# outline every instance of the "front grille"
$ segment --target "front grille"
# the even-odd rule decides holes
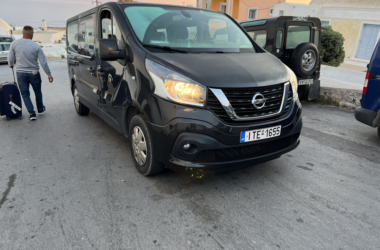
[[[281,108],[285,84],[278,84],[276,85],[262,87],[248,88],[226,88],[222,90],[232,106],[237,116],[241,118],[257,118],[273,114],[278,113]],[[207,100],[207,108],[215,114],[222,120],[226,122],[231,122],[233,121],[229,117],[223,107],[218,100],[211,90],[209,90]],[[252,97],[257,93],[261,93],[267,100],[264,108],[260,109],[255,108],[252,103]],[[282,114],[287,113],[290,109],[292,102],[292,89],[289,85],[289,92],[286,101],[286,106],[282,113]],[[241,122],[235,120],[234,122]],[[244,122],[248,122],[246,120],[242,122]]]
[[[299,134],[287,137],[276,140],[249,145],[237,147],[222,149],[209,150],[201,151],[195,158],[194,162],[200,163],[221,162],[225,162],[242,160],[262,156],[277,152],[289,147],[295,143],[299,135]]]

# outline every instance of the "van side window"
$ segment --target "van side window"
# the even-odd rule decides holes
[[[255,31],[249,31],[248,33],[249,35],[260,47],[265,48],[266,44],[267,36],[267,31],[265,30],[259,30]]]
[[[91,56],[94,54],[95,38],[94,40],[95,20],[94,15],[90,15],[80,19],[82,20],[80,21],[78,39],[79,54],[87,56]]]
[[[68,33],[67,37],[68,41],[68,51],[71,52],[78,53],[78,24],[77,22],[73,22],[68,25]]]
[[[295,49],[299,44],[307,42],[311,42],[310,41],[311,30],[309,26],[289,26],[288,28],[286,45],[286,49]]]
[[[122,43],[121,43],[122,41],[121,32],[117,22],[114,16],[113,16],[112,20],[113,34],[113,38],[116,39],[118,46],[119,49],[123,49],[121,47]]]
[[[103,11],[101,14],[101,20],[102,38],[105,39],[115,39],[117,42],[119,48],[121,48],[122,40],[121,36],[121,32],[117,22],[115,18],[111,13],[110,11]]]
[[[282,48],[283,31],[284,30],[277,30],[276,41],[276,45],[275,43],[276,48]]]

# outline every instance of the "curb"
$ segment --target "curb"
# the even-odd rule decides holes
[[[339,88],[321,87],[320,90],[320,95],[323,96],[328,97],[337,102],[341,106],[346,106],[350,108],[357,108],[361,106],[360,100],[362,96],[362,91],[360,90],[346,89]]]

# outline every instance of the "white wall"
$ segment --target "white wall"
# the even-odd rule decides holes
[[[321,19],[341,19],[350,20],[373,21],[380,21],[380,9],[376,8],[363,8],[341,7],[324,7],[320,6],[299,4],[282,3],[274,5],[274,11],[273,16],[279,16],[280,10],[284,11],[284,16],[306,16],[317,17]]]
[[[280,3],[282,4],[277,4],[274,6],[274,10],[273,15],[275,17],[280,15],[280,11],[284,11],[284,16],[303,16],[318,17],[321,15],[322,11],[322,7],[318,6],[311,6],[304,4],[300,4]]]
[[[321,18],[332,19],[358,20],[367,21],[380,21],[380,9],[379,9],[373,8],[375,9],[367,8],[363,9],[357,8],[349,8],[339,7],[341,8],[333,7],[323,7],[323,11],[321,17]]]

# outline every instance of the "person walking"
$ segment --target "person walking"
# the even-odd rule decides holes
[[[31,85],[35,94],[38,114],[43,114],[46,109],[43,103],[43,98],[41,88],[41,77],[39,71],[38,59],[48,78],[50,83],[53,83],[53,78],[49,69],[45,55],[40,46],[36,42],[32,41],[34,33],[32,26],[24,26],[22,33],[23,33],[23,38],[12,42],[9,50],[8,61],[9,68],[16,66],[16,71],[19,87],[26,107],[30,115],[30,120],[36,120],[36,113],[30,97],[29,85]]]

